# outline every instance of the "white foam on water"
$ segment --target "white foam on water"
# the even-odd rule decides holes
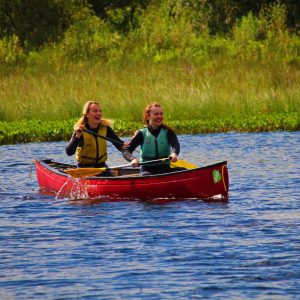
[[[89,199],[89,196],[87,190],[87,186],[88,182],[83,178],[76,178],[69,176],[68,175],[68,179],[60,189],[57,194],[55,198],[56,199],[63,199],[74,200],[85,199]]]

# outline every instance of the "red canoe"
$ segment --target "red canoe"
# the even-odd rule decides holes
[[[75,182],[80,182],[80,186],[84,185],[85,192],[90,199],[106,197],[113,200],[130,199],[138,200],[163,199],[227,199],[229,183],[227,165],[226,161],[203,167],[194,169],[180,171],[166,174],[141,176],[138,175],[139,170],[131,168],[118,169],[115,173],[115,177],[98,177],[95,176],[79,179],[72,178],[63,171],[69,168],[73,168],[76,166],[56,162],[51,160],[36,160],[36,172],[37,178],[41,191],[51,192],[57,194],[63,189],[71,189]]]

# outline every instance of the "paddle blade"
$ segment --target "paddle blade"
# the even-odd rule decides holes
[[[198,166],[187,161],[183,160],[177,160],[177,162],[173,163],[172,161],[171,163],[171,167],[182,167],[188,169],[193,169],[198,168]]]
[[[103,172],[106,171],[107,168],[77,168],[75,169],[70,169],[64,170],[64,172],[71,176],[75,178],[79,178],[93,176]]]

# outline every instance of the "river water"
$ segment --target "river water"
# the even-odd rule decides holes
[[[30,168],[33,158],[50,158],[72,164],[75,157],[68,158],[63,152],[67,142],[37,143],[0,146],[0,220],[1,224],[0,243],[0,299],[182,299],[300,299],[300,132],[242,133],[233,132],[224,134],[188,135],[179,135],[182,148],[181,158],[199,165],[204,165],[223,160],[228,160],[230,187],[228,202],[204,202],[200,199],[161,203],[133,202],[93,202],[86,200],[71,201],[39,192],[34,167],[30,178]],[[109,147],[109,166],[126,163],[115,149]]]

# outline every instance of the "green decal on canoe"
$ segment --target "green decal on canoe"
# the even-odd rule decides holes
[[[213,176],[214,183],[218,183],[222,178],[222,177],[219,171],[217,170],[213,170],[212,174]]]

